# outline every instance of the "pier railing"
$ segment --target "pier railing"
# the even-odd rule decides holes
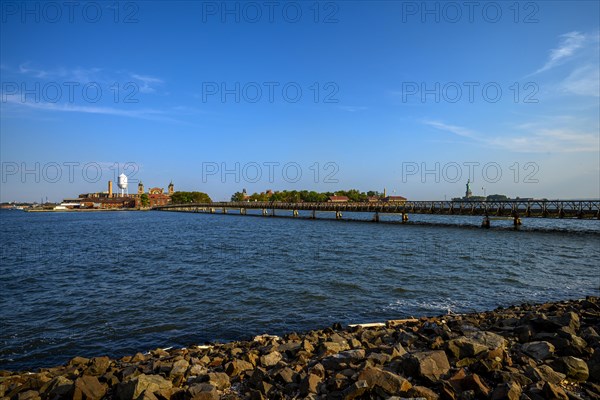
[[[496,201],[415,201],[393,202],[300,202],[296,203],[282,202],[225,202],[172,204],[153,208],[164,211],[207,212],[223,211],[237,209],[243,214],[249,209],[254,209],[267,210],[288,210],[293,211],[295,216],[301,210],[316,212],[320,211],[341,213],[346,212],[359,212],[399,214],[473,215],[478,216],[523,218],[527,217],[546,218],[561,218],[600,219],[600,200],[500,200]]]

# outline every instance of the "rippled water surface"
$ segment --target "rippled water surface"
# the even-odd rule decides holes
[[[268,218],[158,212],[32,213],[0,210],[0,369],[19,369],[58,365],[75,356],[120,356],[159,347],[183,346],[205,342],[244,339],[265,332],[275,334],[321,328],[336,322],[348,323],[371,322],[416,315],[482,310],[518,303],[567,299],[600,294],[600,222],[525,219],[522,231],[512,231],[510,221],[494,221],[490,231],[479,228],[480,218],[412,216],[408,225],[306,219]]]

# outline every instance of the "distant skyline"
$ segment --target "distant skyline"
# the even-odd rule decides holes
[[[226,200],[236,191],[295,190],[331,191],[352,189],[384,191],[414,200],[439,200],[463,196],[468,178],[474,195],[506,194],[510,197],[600,198],[600,3],[596,1],[480,2],[471,8],[462,2],[281,2],[272,7],[269,2],[76,2],[7,2],[2,2],[0,26],[0,201],[57,201],[83,193],[106,190],[106,182],[124,171],[130,178],[133,193],[140,178],[147,187],[165,187],[173,180],[176,190],[207,192],[213,200]]]

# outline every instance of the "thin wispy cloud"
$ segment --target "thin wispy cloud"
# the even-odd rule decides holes
[[[112,107],[95,106],[68,104],[64,104],[44,102],[23,102],[20,95],[13,95],[1,94],[2,103],[6,103],[27,108],[48,111],[74,113],[96,114],[148,119],[161,119],[168,120],[163,111],[151,109],[125,110]]]
[[[578,68],[571,72],[569,76],[562,82],[561,89],[565,92],[578,95],[587,96],[600,97],[600,72],[598,64],[594,65],[590,64]]]
[[[425,120],[421,122],[429,126],[436,128],[440,130],[447,131],[459,136],[469,138],[476,139],[477,135],[473,132],[465,128],[457,126],[451,125],[446,124],[438,121]]]
[[[597,134],[577,131],[567,128],[542,128],[534,124],[523,124],[515,128],[520,133],[500,136],[489,137],[473,131],[467,128],[448,124],[437,121],[423,121],[424,124],[462,137],[467,137],[484,146],[499,149],[522,153],[565,153],[588,152],[597,152],[600,145],[600,138]]]
[[[164,81],[161,79],[155,77],[147,76],[136,74],[131,74],[132,78],[142,83],[139,89],[141,93],[152,93],[156,90],[150,85],[158,84],[162,84]]]
[[[157,77],[124,71],[111,71],[96,67],[87,68],[79,67],[72,67],[42,68],[32,65],[31,61],[21,63],[16,69],[3,64],[2,69],[10,73],[46,81],[58,80],[62,80],[66,82],[76,82],[81,84],[94,83],[112,85],[116,82],[123,86],[129,82],[135,83],[138,87],[140,93],[152,93],[156,92],[156,86],[164,84],[164,80]]]
[[[557,48],[551,50],[548,59],[544,65],[533,73],[537,74],[551,69],[558,65],[560,65],[568,59],[575,55],[576,52],[583,47],[586,41],[586,35],[576,31],[575,31],[560,35],[560,42]]]

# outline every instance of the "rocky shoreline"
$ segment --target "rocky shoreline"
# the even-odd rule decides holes
[[[600,399],[600,297],[587,297],[586,299],[497,309],[489,312],[389,321],[379,324],[366,324],[342,328],[338,323],[327,329],[280,337],[264,335],[251,340],[178,349],[162,349],[117,359],[98,357],[90,359],[76,357],[63,366],[31,372],[0,371],[0,399],[26,400],[71,398],[96,400],[104,398],[153,400],[180,399],[287,399],[298,398],[321,399],[395,399],[405,398],[446,399]]]

